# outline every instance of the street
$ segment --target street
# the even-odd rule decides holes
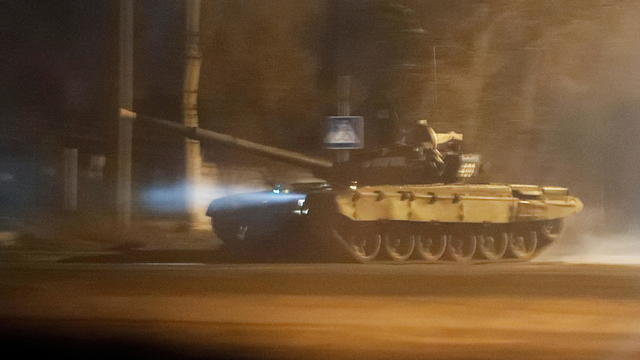
[[[26,343],[28,349],[79,355],[83,350],[116,356],[179,358],[345,358],[513,359],[636,359],[640,357],[640,272],[634,266],[574,265],[558,263],[523,263],[456,265],[386,265],[289,263],[247,264],[202,260],[215,257],[215,252],[175,251],[140,254],[100,253],[25,254],[20,252],[3,254],[0,270],[0,313],[3,337],[11,345]]]

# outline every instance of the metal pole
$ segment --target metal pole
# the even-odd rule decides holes
[[[132,140],[132,118],[128,116],[118,116],[117,162],[116,205],[117,222],[120,229],[127,229],[131,222],[131,174]],[[119,108],[133,109],[133,52],[134,0],[120,0],[119,48],[118,95]]]
[[[338,77],[338,115],[347,116],[351,114],[350,102],[351,76],[347,75]],[[337,150],[337,162],[344,162],[349,161],[350,157],[349,150]]]
[[[200,14],[201,4],[200,0],[186,0],[186,19],[185,64],[183,86],[182,113],[182,121],[185,126],[195,128],[199,126],[197,103],[201,62],[201,53],[199,45],[200,21]],[[197,197],[197,191],[200,181],[202,163],[200,141],[187,138],[185,142],[185,169],[186,211],[190,225],[196,224],[204,212],[198,210]]]
[[[78,149],[68,148],[64,148],[64,198],[63,202],[64,210],[71,211],[77,210],[78,188]]]

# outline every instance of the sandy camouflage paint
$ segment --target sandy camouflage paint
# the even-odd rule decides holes
[[[352,220],[367,221],[384,220],[417,221],[423,222],[428,221],[454,223],[460,222],[471,223],[505,223],[525,221],[546,220],[562,218],[578,212],[582,209],[583,205],[579,199],[569,195],[567,188],[528,185],[487,184],[470,185],[455,184],[451,185],[366,186],[353,191],[346,191],[338,194],[336,201],[339,212]]]

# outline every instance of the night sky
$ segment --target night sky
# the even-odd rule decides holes
[[[3,12],[6,18],[3,22],[3,55],[5,64],[0,71],[4,91],[2,109],[2,137],[7,140],[34,145],[49,142],[75,145],[96,143],[99,147],[104,146],[107,117],[105,113],[114,84],[108,73],[114,57],[113,48],[114,34],[112,30],[114,9],[111,2],[103,1],[3,1]]]

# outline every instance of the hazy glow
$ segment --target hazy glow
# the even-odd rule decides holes
[[[277,190],[268,191],[269,189],[265,187],[250,187],[239,185],[229,185],[225,186],[199,186],[192,193],[197,203],[204,209],[213,200],[227,196],[239,194],[252,194],[249,196],[233,199],[234,206],[249,206],[264,203],[276,203],[293,202],[298,201],[298,206],[304,202],[305,194],[291,193],[287,191]],[[154,211],[164,213],[178,212],[184,210],[184,195],[187,191],[185,184],[175,184],[177,185],[158,186],[145,189],[140,197],[141,206]]]
[[[210,201],[214,199],[235,194],[250,193],[265,191],[269,189],[267,186],[263,187],[240,185],[235,185],[227,184],[225,185],[221,184],[216,186],[210,186],[202,185],[197,187],[194,194],[197,199],[202,200]]]

